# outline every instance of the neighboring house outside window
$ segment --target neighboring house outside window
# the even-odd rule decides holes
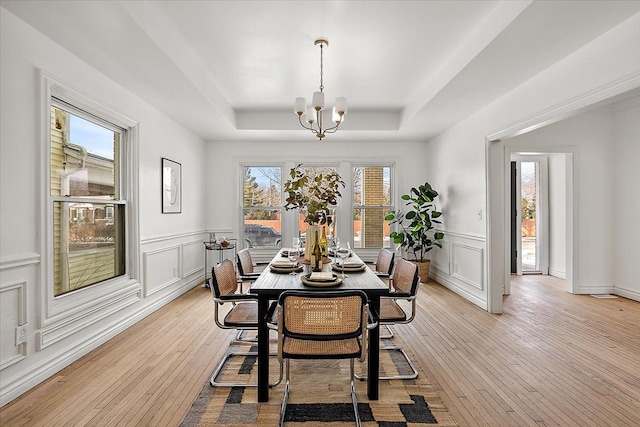
[[[125,222],[127,205],[121,194],[121,153],[126,131],[120,127],[92,115],[56,97],[52,97],[50,112],[50,200],[53,216],[53,284],[55,297],[114,278],[125,275],[126,267]]]
[[[282,168],[278,166],[243,166],[244,177],[243,192],[243,230],[244,248],[280,248],[282,243]]]
[[[353,168],[353,212],[354,248],[390,248],[390,231],[389,221],[383,220],[392,208],[391,203],[392,198],[391,189],[391,166],[358,166]]]

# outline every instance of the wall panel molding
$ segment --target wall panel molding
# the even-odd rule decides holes
[[[448,275],[450,274],[451,270],[451,246],[449,240],[442,240],[442,248],[438,248],[434,249],[435,252],[432,256],[431,260],[431,264],[434,268],[439,270]]]
[[[182,243],[182,257],[183,273],[182,278],[201,272],[203,268],[204,258],[204,247],[203,240],[191,240],[193,241]]]
[[[2,388],[0,390],[0,406],[3,406],[42,382],[81,357],[87,354],[117,335],[199,284],[197,280],[191,280],[148,305],[122,316],[94,334],[83,336],[80,341],[73,342],[59,349],[51,347],[57,351],[45,359],[33,363],[28,370],[11,375],[4,375]]]
[[[195,236],[202,238],[206,233],[205,229],[200,231],[195,231],[183,233],[169,235],[155,236],[146,238],[142,238],[140,242],[141,246],[150,244],[154,243],[170,241],[179,239],[188,238]]]
[[[21,268],[39,264],[41,258],[39,253],[25,253],[27,254],[22,254],[6,256],[0,258],[0,271],[10,269],[17,268]]]
[[[451,254],[452,258],[453,272],[452,276],[461,281],[480,290],[483,290],[483,263],[484,261],[483,256],[484,250],[480,248],[458,243],[453,243]]]
[[[2,313],[2,323],[0,327],[0,332],[3,358],[0,361],[0,371],[1,371],[27,357],[28,333],[27,329],[28,324],[27,311],[28,304],[27,297],[27,281],[20,281],[10,283],[0,284],[0,309]],[[18,327],[23,328],[21,338],[22,342],[18,343]]]
[[[94,305],[77,316],[41,328],[36,335],[37,345],[39,351],[66,338],[110,316],[123,309],[136,303],[141,300],[141,289],[137,282],[135,283],[113,295],[108,299],[103,301],[99,304]]]
[[[445,238],[450,237],[462,238],[462,239],[475,241],[484,242],[486,241],[486,237],[483,235],[469,233],[465,233],[448,230],[439,230],[441,231],[445,234]]]
[[[181,273],[182,246],[178,244],[151,251],[143,252],[144,285],[145,293],[145,297],[152,295],[180,281]]]

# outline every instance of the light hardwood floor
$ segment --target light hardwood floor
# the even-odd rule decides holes
[[[421,286],[418,299],[419,313],[414,322],[396,328],[415,355],[416,360],[439,392],[444,402],[461,426],[640,426],[640,303],[622,298],[608,299],[571,295],[562,291],[563,282],[550,277],[524,276],[512,280],[512,295],[505,297],[505,314],[491,315],[433,282]],[[76,362],[0,410],[0,425],[56,426],[61,425],[145,425],[177,426],[225,350],[230,331],[220,331],[212,322],[212,301],[208,290],[197,287]]]

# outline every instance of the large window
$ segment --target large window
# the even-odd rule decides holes
[[[127,205],[121,194],[121,154],[125,130],[76,107],[56,97],[52,97],[50,112],[50,200],[53,218],[53,296],[58,296],[120,276],[125,275],[125,222]]]
[[[373,248],[390,247],[390,229],[389,222],[384,219],[391,209],[391,166],[359,166],[353,168],[353,228],[354,234],[353,239],[355,248]]]
[[[268,248],[281,247],[282,233],[282,223],[281,219],[282,209],[282,179],[281,166],[246,166],[242,168],[244,174],[243,197],[243,220],[244,228],[243,233],[244,247],[253,248]]]

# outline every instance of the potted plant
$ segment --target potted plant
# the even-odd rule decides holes
[[[430,261],[424,257],[435,246],[442,247],[441,240],[445,237],[443,232],[435,230],[434,224],[441,224],[439,219],[443,212],[437,211],[434,201],[439,193],[426,182],[417,188],[413,187],[409,194],[402,195],[401,199],[406,201],[406,212],[399,210],[390,212],[385,218],[392,224],[398,224],[399,230],[391,232],[390,236],[395,244],[399,245],[408,253],[413,253],[413,261],[418,264],[420,278],[423,283],[427,283]]]
[[[286,196],[284,208],[288,210],[298,209],[302,214],[305,222],[309,224],[305,241],[305,258],[310,255],[309,247],[314,244],[315,233],[318,229],[318,225],[331,225],[333,221],[331,210],[341,196],[340,187],[344,188],[345,184],[336,170],[328,169],[313,176],[306,174],[300,163],[290,170],[290,179],[285,182],[284,189]]]

